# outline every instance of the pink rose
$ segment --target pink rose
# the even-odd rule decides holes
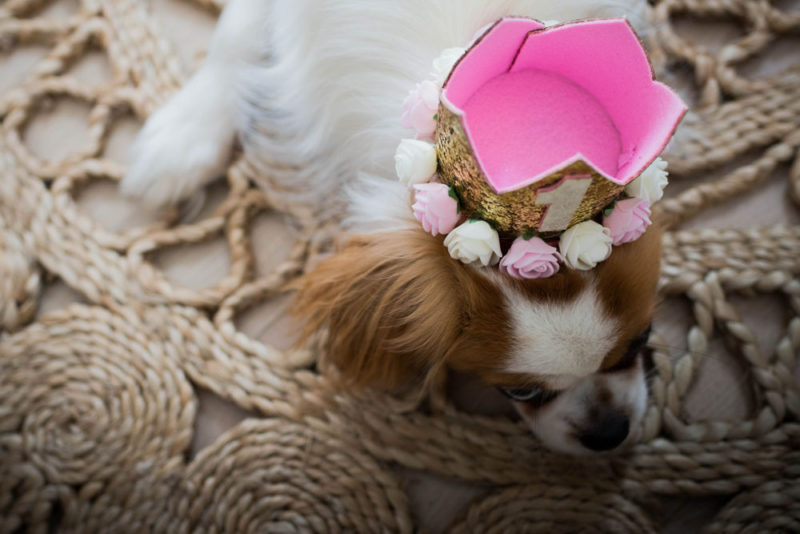
[[[439,183],[414,184],[415,196],[415,202],[412,207],[415,216],[420,222],[425,230],[433,235],[446,234],[452,231],[460,220],[457,200],[450,195],[450,189],[447,185]]]
[[[649,201],[638,198],[630,198],[616,202],[611,213],[604,217],[603,224],[610,231],[613,245],[619,245],[633,241],[640,237],[651,223],[650,217],[651,213]]]
[[[500,269],[516,279],[529,279],[550,277],[558,271],[561,257],[556,248],[549,245],[540,238],[536,237],[526,240],[520,236],[512,244],[510,248],[500,263]]]
[[[438,111],[440,89],[433,81],[423,81],[416,86],[409,94],[404,101],[403,105],[402,122],[402,126],[406,128],[412,128],[417,132],[417,137],[422,139],[431,138],[435,130],[436,124],[434,117]]]

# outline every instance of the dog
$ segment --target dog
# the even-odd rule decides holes
[[[309,331],[328,329],[327,350],[350,384],[392,388],[446,368],[473,375],[504,392],[534,433],[549,449],[576,454],[615,450],[633,442],[646,407],[647,391],[642,356],[656,304],[661,238],[655,224],[638,240],[615,248],[609,259],[590,271],[563,269],[551,278],[519,281],[493,268],[462,264],[449,256],[440,238],[423,231],[412,215],[409,189],[396,181],[391,161],[398,141],[409,134],[400,124],[399,113],[410,88],[429,73],[431,62],[444,48],[467,45],[479,29],[506,15],[561,21],[625,15],[640,34],[649,32],[646,1],[547,0],[405,0],[401,2],[366,0],[230,0],[219,21],[204,63],[183,88],[149,118],[134,145],[132,163],[120,186],[123,192],[153,206],[178,202],[223,173],[237,139],[268,176],[324,219],[345,208],[344,237],[335,253],[301,281],[296,309]]]

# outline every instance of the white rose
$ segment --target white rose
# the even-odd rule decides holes
[[[607,259],[612,252],[612,240],[609,229],[593,221],[585,221],[571,227],[562,234],[559,243],[559,250],[564,259],[566,265],[571,268],[581,270],[588,270],[594,268],[598,263]]]
[[[436,173],[437,167],[437,159],[434,145],[428,142],[414,139],[403,139],[397,149],[395,156],[395,170],[400,181],[409,187],[417,183],[426,182]]]
[[[462,57],[465,52],[465,48],[456,47],[445,49],[433,62],[433,75],[439,86],[443,85],[449,74],[458,60]]]
[[[450,232],[444,242],[452,258],[467,263],[478,261],[484,266],[496,264],[502,255],[498,234],[487,222],[479,220],[470,220],[460,225]]]
[[[652,205],[663,197],[663,190],[667,186],[668,182],[667,162],[658,156],[642,173],[641,175],[631,182],[625,188],[625,192],[630,196],[639,198],[647,201]]]

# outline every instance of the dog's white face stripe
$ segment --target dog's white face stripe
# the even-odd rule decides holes
[[[510,373],[533,374],[546,378],[549,386],[558,389],[566,387],[577,379],[595,372],[599,369],[605,356],[619,340],[619,325],[617,320],[608,316],[598,298],[597,291],[592,285],[588,285],[575,299],[564,302],[536,302],[510,287],[503,289],[511,317],[514,339],[512,352],[506,371]]]

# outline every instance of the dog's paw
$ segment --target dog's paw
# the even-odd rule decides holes
[[[223,173],[229,160],[235,134],[231,98],[227,85],[211,72],[201,70],[161,108],[148,119],[133,145],[131,163],[120,185],[121,192],[126,195],[136,197],[146,204],[152,206],[161,206],[177,202],[189,196],[198,189]]]

